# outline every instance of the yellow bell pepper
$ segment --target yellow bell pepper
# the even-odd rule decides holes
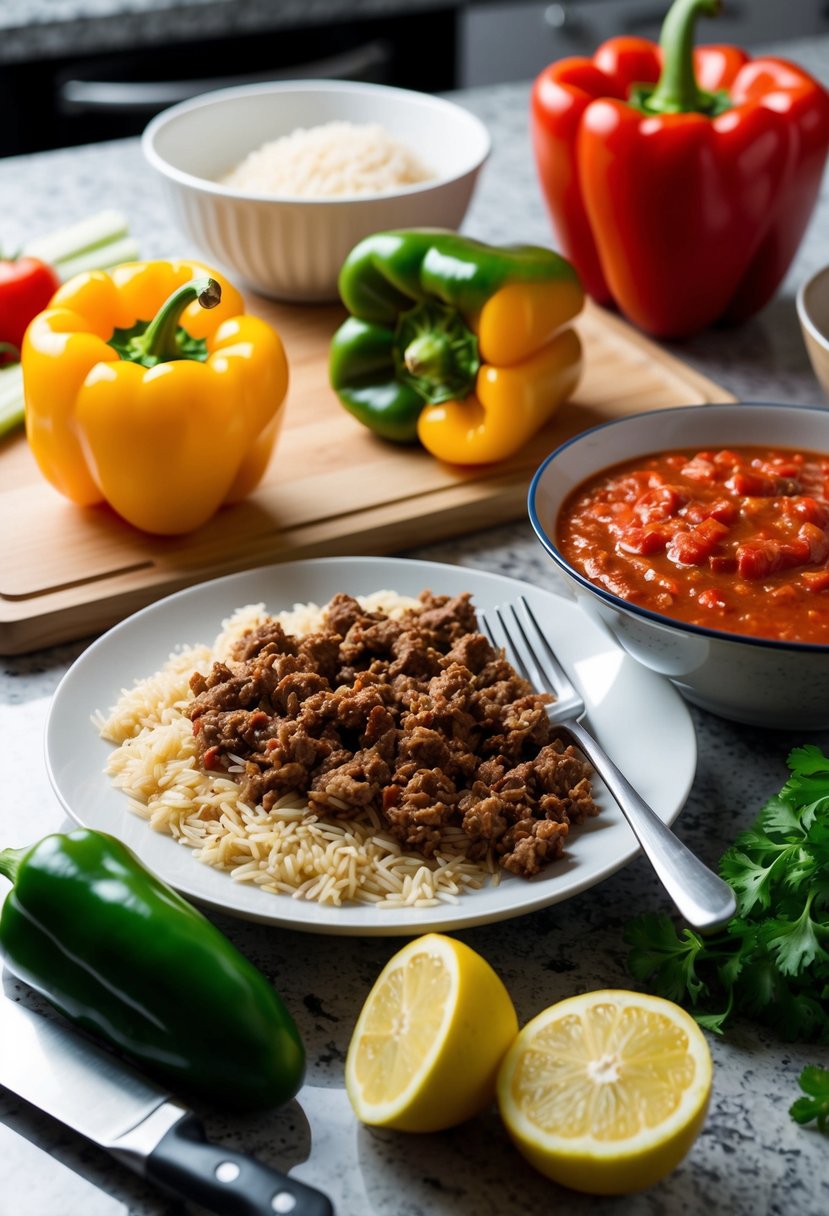
[[[57,490],[82,507],[106,503],[132,525],[149,533],[174,535],[188,532],[206,523],[223,504],[236,502],[251,492],[264,473],[281,428],[288,383],[288,363],[277,332],[262,319],[245,314],[241,294],[228,282],[198,262],[159,261],[125,264],[109,272],[95,271],[81,274],[65,283],[26,331],[21,356],[28,441],[41,471]]]

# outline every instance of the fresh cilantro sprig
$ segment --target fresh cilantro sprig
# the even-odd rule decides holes
[[[789,1109],[789,1114],[798,1124],[805,1124],[815,1120],[818,1128],[822,1132],[829,1132],[829,1070],[816,1066],[806,1066],[798,1078],[799,1085],[805,1096],[797,1098]]]
[[[724,929],[705,937],[686,927],[678,930],[668,916],[646,915],[629,924],[625,937],[632,948],[627,962],[634,977],[669,999],[688,1006],[702,1026],[721,1034],[733,1015],[744,1014],[766,1024],[785,1040],[829,1042],[829,757],[812,744],[793,750],[787,759],[791,775],[779,793],[765,804],[753,825],[739,835],[720,860],[720,873],[737,895],[737,914]]]

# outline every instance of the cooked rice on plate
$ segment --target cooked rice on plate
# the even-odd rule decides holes
[[[207,678],[216,664],[232,660],[235,644],[265,623],[277,620],[286,633],[301,638],[322,629],[326,608],[310,603],[279,614],[267,613],[264,604],[244,606],[227,619],[213,645],[189,645],[173,653],[162,669],[123,691],[111,712],[95,717],[100,736],[115,745],[105,770],[115,786],[128,795],[130,810],[148,821],[151,827],[193,850],[198,861],[227,872],[235,882],[251,884],[271,893],[333,905],[350,903],[414,907],[456,902],[462,894],[499,881],[503,870],[492,850],[476,860],[468,857],[469,837],[460,825],[445,824],[434,852],[428,857],[407,849],[384,824],[380,811],[372,806],[343,808],[346,817],[324,816],[318,802],[313,808],[303,794],[291,793],[276,798],[268,807],[246,803],[232,772],[244,769],[243,758],[231,756],[229,769],[206,767],[189,709],[195,697],[190,682],[196,672]],[[421,607],[421,601],[389,590],[357,598],[362,610],[398,620]]]

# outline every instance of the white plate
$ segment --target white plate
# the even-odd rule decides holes
[[[240,605],[263,602],[273,613],[307,601],[323,604],[339,591],[359,595],[386,588],[415,596],[427,588],[440,595],[471,591],[476,607],[490,608],[524,593],[547,629],[567,669],[584,694],[590,724],[616,762],[664,821],[673,822],[685,802],[696,767],[696,737],[687,707],[673,687],[626,655],[605,631],[570,601],[515,580],[463,567],[400,559],[345,557],[287,563],[236,574],[187,589],[143,609],[102,636],[79,657],[55,692],[46,728],[46,755],[49,777],[68,814],[81,825],[114,834],[132,848],[150,869],[191,900],[227,914],[297,929],[337,934],[405,934],[462,928],[516,916],[560,901],[588,889],[635,857],[639,849],[620,812],[600,782],[594,782],[602,813],[569,837],[564,858],[531,880],[505,875],[499,885],[462,895],[458,903],[426,908],[331,907],[266,892],[233,881],[227,874],[199,862],[189,848],[153,831],[146,822],[127,809],[125,795],[113,788],[104,770],[110,746],[100,738],[90,719],[95,711],[108,711],[123,689],[159,669],[173,650],[184,644],[212,643],[225,619]]]

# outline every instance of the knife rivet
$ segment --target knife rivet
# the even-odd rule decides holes
[[[274,1195],[271,1201],[272,1210],[276,1213],[283,1214],[292,1212],[296,1206],[296,1198],[288,1192],[283,1191]]]
[[[218,1181],[225,1183],[232,1183],[238,1178],[241,1171],[239,1166],[235,1162],[229,1161],[222,1161],[215,1169],[215,1175]]]

